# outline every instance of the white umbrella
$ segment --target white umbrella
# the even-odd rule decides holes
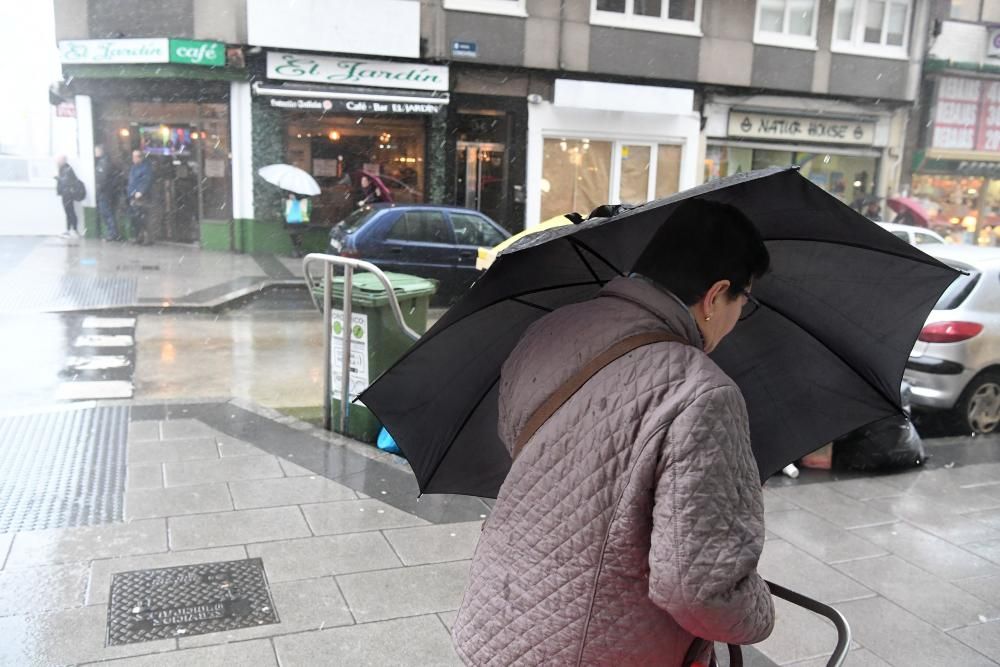
[[[320,194],[320,187],[312,176],[305,171],[294,166],[286,164],[272,164],[259,169],[258,174],[266,181],[281,188],[301,195],[312,196]]]

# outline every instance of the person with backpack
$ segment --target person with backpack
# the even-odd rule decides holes
[[[63,236],[67,237],[72,234],[78,236],[78,221],[75,209],[76,202],[84,200],[87,192],[83,183],[69,164],[65,155],[60,155],[55,159],[58,168],[56,193],[61,198],[66,217],[66,223],[67,229]]]

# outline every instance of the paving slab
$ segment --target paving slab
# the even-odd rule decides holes
[[[992,574],[1000,574],[1000,569],[997,564],[970,552],[967,548],[960,547],[904,522],[894,524],[857,529],[854,534],[875,544],[927,571],[946,580],[967,578]]]
[[[831,563],[863,558],[885,555],[887,551],[807,511],[776,512],[767,515],[765,523],[769,531],[826,563]]]
[[[878,478],[866,477],[856,479],[835,481],[825,485],[840,493],[859,501],[863,501],[875,498],[896,496],[904,493],[900,489]]]
[[[160,440],[160,422],[157,420],[135,420],[130,422],[128,430],[128,440],[130,443],[139,441],[152,440]]]
[[[775,627],[770,637],[753,646],[773,661],[783,665],[794,662],[823,657],[829,657],[837,644],[837,634],[834,625],[822,617],[780,599],[775,599]]]
[[[163,471],[162,464],[156,463],[128,465],[126,469],[126,491],[145,489],[158,489],[163,488]]]
[[[312,666],[322,664],[358,667],[382,667],[386,665],[420,665],[424,667],[449,667],[462,665],[454,651],[448,631],[435,615],[421,616],[345,627],[275,638],[274,646],[282,667]]]
[[[353,614],[359,623],[363,623],[407,616],[415,616],[459,609],[468,577],[470,561],[453,562],[375,571],[339,576],[337,580]]]
[[[236,481],[283,477],[283,471],[274,456],[253,456],[251,457],[235,457],[210,460],[169,463],[164,464],[165,486],[170,487]]]
[[[973,595],[991,604],[1000,604],[1000,575],[990,575],[957,580],[952,583]]]
[[[471,559],[482,532],[482,521],[387,530],[382,532],[406,566]]]
[[[177,419],[175,420],[166,420],[161,423],[161,436],[163,440],[208,437],[213,437],[217,435],[217,431],[208,425],[197,419]]]
[[[356,500],[357,496],[352,490],[342,485],[317,475],[296,477],[284,477],[271,479],[241,482],[231,482],[229,485],[236,508],[241,509],[287,505],[310,504],[346,500]]]
[[[125,519],[130,520],[216,512],[234,509],[226,483],[156,489],[134,490],[125,493]]]
[[[991,659],[1000,663],[1000,620],[950,631],[952,636]]]
[[[382,534],[377,531],[261,543],[246,545],[250,557],[261,557],[269,580],[275,582],[313,578],[373,570],[396,568],[402,564]]]
[[[176,462],[219,458],[218,448],[214,439],[207,437],[157,441],[151,440],[129,442],[128,447],[128,464]]]
[[[175,517],[169,519],[170,548],[174,550],[197,549],[305,537],[311,534],[298,507],[281,507]]]
[[[308,505],[303,505],[302,509],[315,535],[337,534],[430,524],[425,520],[376,500],[341,501]]]
[[[59,564],[0,571],[0,616],[4,616],[77,607],[83,605],[89,569],[86,563]]]
[[[7,569],[36,566],[42,564],[54,564],[167,551],[166,522],[162,519],[152,519],[125,523],[16,533],[6,564]]]
[[[880,596],[836,605],[848,620],[855,638],[861,645],[895,667],[941,667],[947,665],[961,665],[965,667],[997,667],[993,661],[899,606]]]
[[[938,628],[946,630],[987,620],[1000,619],[1000,608],[984,601],[924,571],[894,555],[837,564],[836,568],[893,602]]]
[[[236,667],[277,667],[278,663],[270,640],[253,640],[185,650],[161,654],[157,654],[87,664],[118,667],[179,667],[183,665],[232,665]]]
[[[895,498],[874,499],[868,503],[912,524],[925,531],[955,544],[963,544],[996,540],[1000,540],[1000,532],[976,520],[937,507],[932,499],[923,496],[908,495]]]
[[[897,520],[892,514],[878,510],[872,506],[836,491],[827,484],[804,484],[799,486],[792,486],[775,489],[774,493],[842,528],[850,529],[865,526],[891,523]]]
[[[761,575],[765,578],[789,589],[811,597],[827,604],[875,595],[873,591],[814,557],[783,540],[773,540],[766,542],[758,568]]]
[[[964,548],[974,553],[995,563],[1000,564],[1000,540],[994,540],[992,541],[977,543],[971,543],[963,545]]]

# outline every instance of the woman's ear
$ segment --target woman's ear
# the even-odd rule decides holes
[[[715,312],[717,305],[717,301],[730,287],[732,283],[728,280],[720,280],[713,284],[706,293],[702,299],[702,308],[707,318],[710,318]]]

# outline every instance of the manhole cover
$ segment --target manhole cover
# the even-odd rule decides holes
[[[225,631],[279,622],[270,594],[260,558],[119,573],[112,577],[108,618],[107,646]]]

